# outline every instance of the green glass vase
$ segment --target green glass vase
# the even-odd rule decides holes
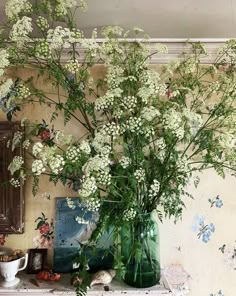
[[[128,222],[123,225],[121,231],[121,253],[126,270],[124,280],[128,285],[138,288],[144,288],[153,286],[159,283],[160,279],[160,267],[159,236],[159,231],[157,223],[152,212],[148,214],[140,215],[137,219]]]

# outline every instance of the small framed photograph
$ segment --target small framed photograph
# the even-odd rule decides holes
[[[29,255],[27,271],[30,274],[35,274],[45,269],[46,268],[47,254],[47,249],[29,249]]]

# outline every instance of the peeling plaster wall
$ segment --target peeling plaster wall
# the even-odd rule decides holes
[[[197,189],[190,184],[189,189],[194,196],[194,200],[190,199],[186,200],[186,209],[184,212],[182,220],[176,224],[169,220],[164,221],[160,226],[161,248],[161,263],[163,268],[172,264],[181,264],[190,275],[189,282],[191,289],[190,296],[208,296],[217,292],[221,289],[225,296],[232,296],[236,295],[236,272],[225,259],[225,255],[220,252],[219,248],[224,244],[233,246],[236,238],[235,223],[236,206],[235,179],[229,175],[224,180],[217,176],[215,172],[209,170],[200,175],[201,181]],[[61,196],[76,196],[76,193],[59,184],[55,187],[53,184],[48,182],[46,177],[40,180],[39,193],[34,197],[31,191],[31,181],[27,181],[24,189],[25,201],[25,232],[20,235],[7,235],[5,246],[12,248],[20,248],[26,251],[29,248],[34,248],[33,239],[39,234],[39,230],[35,230],[36,225],[35,220],[43,212],[50,219],[54,217],[54,198]],[[213,234],[210,241],[206,244],[197,238],[197,234],[191,230],[195,214],[205,215],[207,223],[214,223],[217,229]],[[34,120],[41,120],[42,118],[49,122],[51,109],[46,106],[28,106],[15,120],[19,120],[24,117]],[[83,134],[83,131],[74,120],[65,127],[62,121],[55,121],[55,129],[63,129],[64,131],[79,137]],[[218,194],[223,199],[224,205],[221,209],[215,207],[211,208],[207,198],[215,198]],[[36,74],[26,69],[22,69],[11,73],[12,77],[20,75],[24,77]],[[101,66],[95,66],[92,72],[93,76],[97,77],[104,74],[104,68]],[[37,81],[39,86],[52,92],[50,83],[40,80]],[[42,197],[43,192],[48,192],[51,196],[51,200]],[[52,249],[49,250],[49,262],[52,262]],[[0,113],[0,120],[5,120],[4,114]]]

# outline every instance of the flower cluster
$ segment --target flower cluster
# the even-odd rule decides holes
[[[68,10],[69,9],[75,7],[77,5],[76,0],[56,0],[57,4],[55,8],[56,15],[59,16],[63,16],[67,14]]]
[[[135,219],[137,213],[135,209],[134,208],[130,208],[126,210],[125,211],[123,215],[123,220],[128,222],[129,221],[133,220],[134,219]]]
[[[88,220],[86,220],[82,217],[77,216],[75,219],[78,224],[83,224],[87,225],[91,222]]]
[[[48,23],[47,19],[41,16],[39,16],[36,21],[36,22],[38,26],[42,31],[46,31],[49,27],[49,23]]]
[[[30,17],[24,16],[23,18],[19,20],[14,24],[10,33],[10,37],[11,41],[16,42],[17,47],[18,46],[22,46],[25,42],[30,41],[29,34],[30,33],[33,31],[32,23],[32,19]]]
[[[67,28],[63,28],[60,26],[58,26],[54,29],[49,29],[47,33],[47,41],[50,45],[49,46],[51,50],[59,50],[63,48],[69,48],[71,45],[72,44],[79,41],[82,37],[82,33],[78,30],[77,31],[73,31]]]
[[[78,60],[74,59],[75,60],[68,61],[70,62],[66,64],[65,67],[67,71],[73,74],[77,74],[75,73],[78,72],[80,68],[80,64],[79,64]]]
[[[33,161],[32,166],[32,173],[37,176],[38,176],[45,172],[46,170],[46,169],[42,160],[37,160],[37,159]]]
[[[142,168],[138,169],[134,172],[134,175],[138,183],[140,183],[144,181],[145,181],[145,170]]]
[[[51,169],[52,173],[58,175],[61,170],[62,172],[63,168],[63,167],[65,163],[64,158],[60,155],[56,155],[50,159],[49,164],[49,165]]]
[[[97,191],[96,179],[92,176],[91,177],[85,178],[82,183],[81,188],[79,191],[79,195],[83,198],[89,197],[91,195]],[[91,198],[90,199],[91,201]]]
[[[5,11],[7,16],[9,20],[14,20],[19,18],[19,16],[22,12],[25,13],[30,13],[32,10],[32,4],[27,0],[20,0],[22,1],[14,0],[8,0],[6,3]]]
[[[2,76],[4,72],[4,69],[9,66],[10,63],[8,57],[9,59],[9,52],[8,54],[7,50],[3,49],[1,50],[0,51],[0,76]]]
[[[98,212],[101,206],[101,201],[94,197],[91,197],[85,201],[84,204],[87,210],[93,212]]]
[[[122,157],[119,161],[119,162],[124,169],[128,167],[131,163],[131,159],[128,157],[122,156]]]
[[[21,186],[21,184],[19,180],[14,178],[11,178],[10,183],[12,186],[16,188]]]
[[[144,107],[141,113],[141,117],[146,120],[149,121],[151,121],[157,117],[160,116],[160,112],[152,106],[148,107]]]
[[[13,85],[13,83],[12,79],[7,79],[4,81],[0,82],[0,97],[2,98],[6,97],[11,90]]]
[[[184,128],[182,120],[182,116],[181,113],[171,108],[164,113],[163,118],[163,123],[164,127],[176,136],[177,138],[182,139],[184,135]]]
[[[72,163],[76,163],[74,162],[78,161],[80,152],[80,148],[75,146],[71,146],[73,147],[69,147],[66,152],[66,159],[70,161]]]
[[[10,171],[12,176],[16,171],[17,171],[21,169],[21,168],[24,163],[23,157],[19,156],[14,156],[14,157],[8,168]]]
[[[75,210],[76,206],[73,200],[72,199],[67,197],[66,199],[68,207],[73,210],[74,208]]]
[[[160,184],[158,180],[154,179],[153,182],[154,183],[150,186],[149,193],[149,197],[154,198],[152,197],[156,197],[160,189]]]

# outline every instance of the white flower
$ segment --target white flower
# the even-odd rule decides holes
[[[166,91],[166,86],[165,84],[160,82],[160,78],[158,73],[156,71],[152,70],[147,70],[141,75],[140,79],[142,82],[142,88],[141,86],[138,92],[138,96],[142,99],[143,103],[147,104],[150,98],[151,98],[158,95],[165,95]]]
[[[163,120],[164,128],[170,130],[177,138],[182,139],[184,135],[184,126],[183,126],[181,113],[172,108],[168,110],[163,114]]]
[[[84,218],[77,216],[76,216],[75,220],[77,220],[75,221],[79,223],[77,224],[83,224],[87,225],[91,222],[89,220],[85,220]]]
[[[2,98],[6,97],[11,90],[12,86],[13,86],[13,82],[12,79],[8,79],[3,82],[1,82],[0,87],[0,97]]]
[[[120,134],[120,126],[114,122],[110,122],[108,123],[102,127],[101,131],[100,131],[104,136],[108,135],[112,137],[113,137],[113,139],[117,138]]]
[[[100,208],[101,204],[100,200],[97,199],[93,197],[91,197],[85,201],[84,205],[86,206],[87,210],[94,212],[98,212]]]
[[[141,118],[134,117],[130,117],[127,121],[127,123],[125,125],[125,129],[128,130],[133,133],[142,133],[142,128],[141,130],[142,125],[142,121]]]
[[[142,111],[141,112],[141,117],[146,120],[149,121],[151,121],[158,116],[160,116],[160,113],[155,107],[151,106],[149,107],[144,107]]]
[[[14,151],[16,147],[18,147],[21,142],[21,141],[23,137],[23,133],[19,131],[16,131],[14,134],[12,141],[12,151]]]
[[[19,187],[21,186],[19,185],[21,185],[19,180],[17,179],[11,178],[10,182],[12,186],[16,188]]]
[[[36,22],[37,22],[37,24],[41,30],[45,31],[46,30],[50,27],[49,26],[47,19],[41,16],[39,16]]]
[[[189,126],[191,135],[196,135],[196,134],[201,127],[203,123],[203,120],[200,114],[190,111],[188,108],[184,108],[183,110],[183,114],[187,119],[187,125]]]
[[[148,196],[152,198],[156,196],[157,196],[158,193],[160,188],[160,184],[158,180],[154,179],[153,182],[153,183],[150,187],[149,191]]]
[[[110,161],[108,157],[101,155],[95,155],[95,156],[89,159],[85,164],[82,169],[85,174],[91,174],[89,173],[96,171],[94,172],[102,171],[108,168],[110,163]]]
[[[39,155],[43,148],[44,147],[42,143],[40,142],[36,142],[33,147],[32,150],[32,154],[36,157]]]
[[[63,170],[63,165],[64,167],[65,162],[62,156],[60,155],[56,155],[51,159],[49,161],[49,165],[52,171],[52,173],[57,174],[55,175],[59,174],[59,172]]]
[[[74,163],[79,160],[80,148],[75,146],[71,146],[73,147],[68,147],[67,151],[66,152],[66,159],[67,159],[73,163]]]
[[[32,173],[34,173],[36,175],[40,175],[47,170],[45,169],[47,168],[45,168],[43,163],[42,160],[34,160],[32,164]]]
[[[66,15],[68,13],[68,9],[70,9],[76,6],[77,4],[76,0],[56,0],[57,5],[56,6],[55,11],[58,16]]]
[[[66,197],[67,204],[70,209],[74,210],[76,207],[75,203],[74,202],[71,198]]]
[[[139,183],[143,182],[145,179],[145,173],[144,169],[140,168],[141,169],[137,169],[134,173],[134,175],[136,179],[138,182]]]
[[[154,141],[154,143],[155,147],[159,150],[164,150],[166,148],[166,144],[164,138],[162,137]]]
[[[80,196],[84,198],[84,197],[88,197],[89,196],[97,191],[96,179],[92,176],[93,177],[88,177],[83,180],[81,188],[78,192]]]
[[[72,135],[65,135],[63,131],[57,131],[55,135],[55,142],[59,145],[70,145],[73,139]]]
[[[79,64],[78,60],[74,59],[75,60],[70,60],[69,63],[66,64],[65,67],[67,71],[73,74],[77,74],[75,73],[78,72],[80,68],[80,64]]]
[[[119,105],[125,110],[123,111],[127,111],[131,112],[135,110],[134,109],[136,106],[137,102],[137,98],[134,96],[126,96],[128,97],[123,97],[122,99],[122,103]]]
[[[156,45],[156,49],[158,53],[163,54],[167,54],[168,52],[168,47],[166,45],[159,43],[157,44]]]
[[[80,150],[86,154],[89,155],[91,153],[91,149],[89,144],[87,140],[86,142],[85,140],[81,142],[80,146]]]
[[[12,176],[17,170],[19,170],[21,168],[24,162],[23,158],[20,156],[14,156],[14,157],[12,161],[8,167],[8,170],[10,170]]]
[[[82,33],[79,31],[71,31],[71,30],[67,28],[63,28],[60,26],[58,26],[54,29],[49,29],[47,33],[47,41],[49,44],[51,50],[55,50],[63,48],[68,48],[74,43],[80,41],[82,37]]]
[[[7,51],[8,50],[3,49],[1,50],[0,51],[0,69],[1,73],[0,71],[0,76],[2,76],[4,72],[3,69],[4,69],[9,66],[10,63],[8,57],[9,59],[9,55]]]
[[[11,20],[19,17],[19,14],[22,12],[26,13],[27,12],[31,12],[32,10],[32,5],[29,1],[25,0],[8,0],[6,3],[5,11],[8,18],[9,19]]]
[[[98,183],[102,185],[110,185],[111,181],[111,175],[110,175],[108,170],[106,170],[98,172],[98,174],[97,179],[96,177]]]
[[[23,17],[23,18],[17,21],[12,27],[12,29],[10,33],[10,39],[15,42],[17,46],[22,46],[24,42],[29,41],[30,41],[30,39],[28,35],[33,31],[32,23],[32,19],[30,17],[24,16]]]
[[[123,220],[128,222],[129,221],[133,220],[136,216],[137,213],[136,210],[135,210],[132,208],[125,210],[123,216],[124,214],[123,219]]]
[[[121,27],[117,26],[107,26],[103,28],[102,27],[101,34],[104,37],[117,36],[121,36],[123,31],[123,29]]]
[[[106,145],[110,145],[111,143],[111,137],[110,135],[106,135],[100,131],[95,134],[95,138],[93,140],[92,145],[96,151],[97,152],[99,153],[103,148]]]
[[[131,161],[132,160],[128,157],[122,156],[122,157],[119,161],[119,162],[124,169],[128,167],[130,165]]]
[[[217,139],[220,146],[225,149],[229,149],[230,150],[235,148],[236,140],[235,141],[235,136],[233,134],[227,133],[223,133],[225,134],[221,134]]]

